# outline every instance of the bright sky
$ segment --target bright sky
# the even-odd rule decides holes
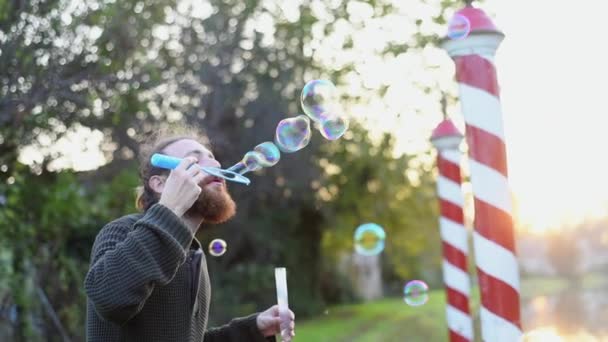
[[[532,229],[539,230],[570,221],[578,221],[587,216],[608,215],[608,162],[605,151],[607,145],[601,140],[606,128],[605,80],[608,75],[608,50],[605,46],[604,12],[605,5],[602,1],[584,0],[574,2],[543,0],[528,1],[520,0],[488,0],[487,11],[496,13],[496,22],[507,35],[497,54],[497,64],[503,106],[511,186],[517,199],[522,220],[532,225]]]
[[[605,128],[604,80],[608,77],[608,51],[605,47],[604,6],[603,1],[585,0],[574,2],[543,0],[487,0],[481,6],[507,35],[499,49],[496,58],[503,108],[511,187],[516,199],[520,221],[538,231],[582,220],[586,217],[608,215],[608,162],[600,139]],[[354,62],[357,67],[348,78],[341,91],[355,93],[387,86],[388,90],[384,97],[373,96],[368,102],[358,104],[348,109],[353,116],[367,118],[373,134],[385,131],[398,131],[400,151],[416,152],[428,148],[430,132],[441,119],[439,98],[426,95],[413,82],[435,89],[456,90],[453,63],[443,50],[430,48],[419,54],[409,54],[394,58],[381,58],[378,53],[387,41],[405,44],[410,40],[415,29],[411,18],[427,17],[438,14],[438,0],[395,0],[398,12],[381,20],[372,19],[373,11],[364,4],[354,1],[349,2],[349,11],[354,14],[352,23],[336,22],[336,32],[330,37],[322,37],[323,21],[313,28],[313,35],[319,37],[304,54],[311,55],[327,66],[337,68],[346,62]],[[76,143],[79,137],[74,136],[58,144],[66,156],[60,164],[82,170],[96,167],[104,158],[96,148]],[[352,24],[362,27],[354,40],[354,49],[349,52],[337,50]],[[331,21],[335,20],[324,11],[320,1],[311,4],[317,17]],[[445,33],[445,27],[424,22],[422,27],[425,32]],[[458,124],[462,125],[459,106],[449,106],[448,112]],[[295,6],[292,10],[280,8],[289,21],[298,21],[298,14]],[[24,162],[37,160],[32,150],[21,156]],[[271,22],[267,29],[272,37]],[[102,137],[95,136],[97,144]],[[270,9],[273,2],[267,1]]]
[[[585,0],[574,3],[546,0],[527,1],[521,0],[488,0],[480,7],[493,18],[506,37],[497,53],[496,60],[502,99],[510,178],[510,182],[518,210],[518,220],[532,230],[541,231],[579,222],[587,218],[608,215],[608,161],[604,158],[606,146],[600,139],[605,129],[605,104],[602,97],[608,72],[608,50],[602,45],[605,38],[603,2]],[[417,68],[416,56],[406,60],[398,60],[391,64],[377,65],[364,77],[372,83],[375,76],[388,81],[394,86],[395,94],[380,100],[385,102],[374,110],[359,108],[369,120],[376,121],[377,128],[396,127],[402,140],[404,150],[415,151],[426,143],[431,130],[441,120],[437,100],[430,103],[418,103],[413,107],[422,108],[423,115],[407,114],[409,105],[417,101],[416,93],[408,79],[409,74],[418,72],[414,79],[430,73],[428,68]],[[439,82],[443,89],[450,89],[454,73],[453,64],[445,52],[428,51],[427,57],[438,67]],[[458,124],[462,120],[459,106],[448,110]],[[403,120],[396,125],[391,110],[401,111]],[[378,44],[379,34],[375,38],[370,46]],[[408,28],[402,25],[401,32],[406,32]]]

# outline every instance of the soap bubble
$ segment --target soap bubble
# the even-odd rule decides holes
[[[327,118],[328,113],[327,111],[332,108],[337,101],[337,93],[336,88],[333,83],[327,80],[314,80],[307,83],[304,87],[301,94],[301,103],[303,111],[314,121],[321,122]]]
[[[349,121],[347,117],[343,115],[331,115],[325,120],[321,123],[320,132],[323,137],[329,140],[336,140],[340,138],[347,130],[349,125]]]
[[[259,153],[263,157],[260,161],[260,165],[264,167],[268,167],[273,166],[280,160],[280,151],[274,143],[270,142],[265,142],[258,145],[252,150]]]
[[[471,29],[471,24],[469,20],[466,16],[459,14],[455,14],[448,23],[448,29],[447,36],[451,39],[462,39],[466,38],[469,34]]]
[[[259,152],[255,151],[248,151],[244,156],[242,160],[243,165],[244,164],[248,171],[255,171],[261,168],[263,163],[265,159],[263,155]]]
[[[405,285],[404,290],[404,300],[408,305],[413,306],[420,306],[425,304],[428,300],[428,285],[424,282],[420,280],[412,280]]]
[[[366,223],[361,225],[355,230],[354,239],[356,252],[362,255],[369,256],[377,255],[384,250],[386,234],[382,227],[374,223]]]
[[[211,255],[216,257],[221,256],[225,253],[227,249],[227,245],[225,241],[222,239],[215,239],[210,242],[209,247],[209,252]]]
[[[276,128],[275,141],[277,147],[282,151],[288,153],[295,152],[307,146],[310,141],[311,136],[310,121],[305,115],[300,115],[296,117],[284,119],[280,121]]]
[[[262,168],[262,167],[265,162],[265,158],[260,152],[254,151],[249,151],[244,155],[243,159],[226,170],[239,174],[244,174],[248,172],[255,171]]]
[[[256,146],[253,151],[250,151],[246,153],[241,161],[227,169],[229,171],[243,175],[248,172],[259,170],[263,167],[267,167],[275,165],[280,160],[280,153],[275,145],[269,141]]]

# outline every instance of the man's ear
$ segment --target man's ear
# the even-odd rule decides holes
[[[166,176],[159,175],[155,175],[149,178],[148,184],[152,190],[159,194],[161,194],[164,188],[165,183],[166,179]]]

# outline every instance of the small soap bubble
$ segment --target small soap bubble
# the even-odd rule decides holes
[[[340,138],[347,130],[349,126],[349,122],[348,118],[344,115],[331,115],[325,120],[321,123],[320,132],[323,137],[329,140],[336,140]]]
[[[366,223],[361,225],[355,230],[354,239],[356,252],[362,255],[369,256],[377,255],[384,250],[386,234],[382,227],[374,223]]]
[[[457,40],[466,38],[469,34],[471,30],[471,24],[469,20],[466,16],[459,14],[455,14],[448,23],[448,29],[447,36],[451,39]]]
[[[249,171],[255,171],[261,168],[264,160],[264,156],[259,152],[255,151],[248,151],[244,156],[242,160],[242,162],[245,166],[248,172]]]
[[[276,128],[275,141],[276,146],[282,151],[288,153],[295,152],[307,146],[310,141],[311,135],[310,120],[304,115],[298,115],[297,117],[284,119],[280,121]]]
[[[274,166],[280,159],[280,152],[278,148],[274,143],[270,142],[265,142],[256,146],[252,151],[258,152],[263,157],[260,161],[260,165],[263,167],[267,167]]]
[[[313,120],[317,122],[321,122],[327,118],[328,112],[334,106],[337,101],[337,93],[336,88],[331,81],[319,79],[321,80],[313,80],[307,83],[304,87],[301,94],[301,105],[304,112]]]
[[[428,285],[424,281],[418,280],[412,280],[405,285],[404,290],[404,300],[408,305],[413,306],[420,306],[425,304],[428,300]]]
[[[209,247],[209,253],[213,256],[217,257],[221,256],[225,253],[227,249],[227,245],[225,241],[222,239],[215,239],[210,242]]]

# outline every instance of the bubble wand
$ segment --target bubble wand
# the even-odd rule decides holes
[[[282,267],[278,268],[275,268],[275,281],[276,285],[277,301],[279,308],[279,315],[283,318],[287,315],[289,311],[288,302],[288,294],[286,278],[286,268]],[[280,333],[283,337],[283,333],[286,327],[280,326]]]
[[[214,167],[201,167],[202,170],[207,173],[227,180],[243,184],[248,185],[250,184],[250,180],[246,177],[240,174],[235,172]],[[174,169],[178,166],[182,159],[158,153],[154,153],[151,158],[151,163],[153,166],[165,169]]]

